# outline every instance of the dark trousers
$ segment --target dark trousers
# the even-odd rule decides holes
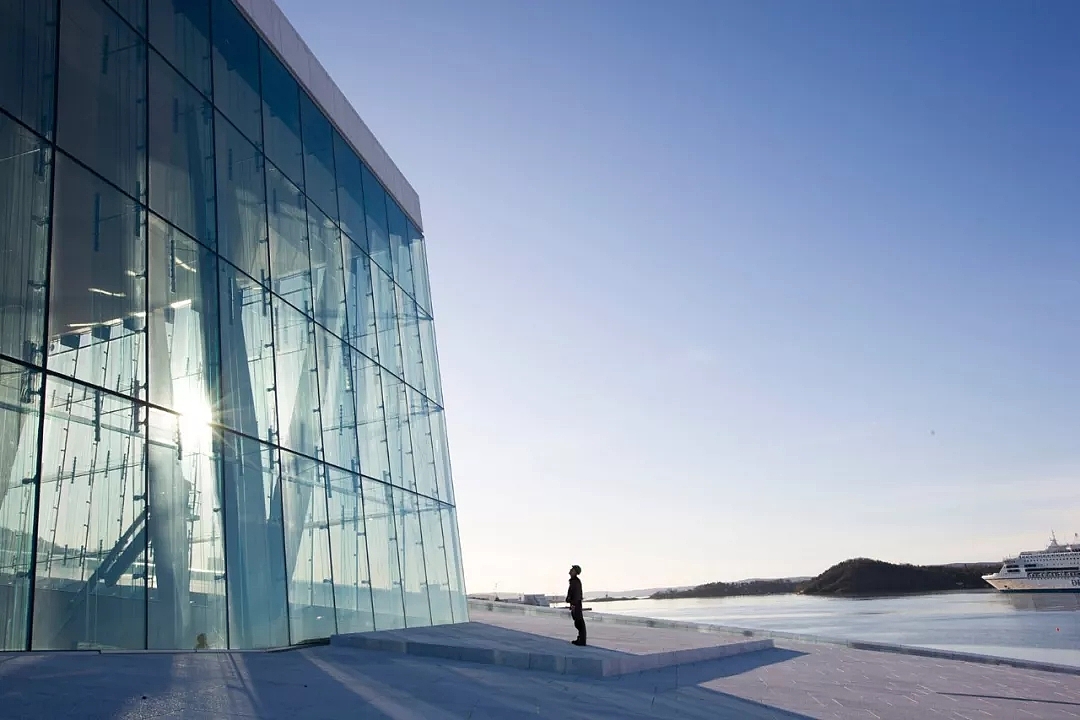
[[[571,613],[575,627],[578,632],[578,641],[582,642],[586,642],[586,625],[584,620],[582,607],[578,606],[573,608]]]

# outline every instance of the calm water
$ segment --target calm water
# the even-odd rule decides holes
[[[969,592],[886,598],[848,599],[786,595],[769,597],[679,600],[647,600],[592,604],[593,611],[715,624],[743,628],[793,632],[835,639],[874,641],[978,653],[1080,666],[1080,593],[1004,594],[993,592]]]

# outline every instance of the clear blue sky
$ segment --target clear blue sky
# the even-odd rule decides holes
[[[1080,529],[1080,5],[1072,2],[599,1],[277,0],[422,196],[468,590],[559,591],[572,561],[583,565],[587,589],[620,589],[814,573],[852,555],[918,563],[995,559]]]

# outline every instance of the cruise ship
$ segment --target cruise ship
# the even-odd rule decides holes
[[[1017,557],[1007,559],[997,573],[984,576],[983,579],[996,589],[1005,592],[1080,592],[1080,537],[1074,536],[1074,542],[1060,545],[1053,536],[1046,550],[1021,552]]]

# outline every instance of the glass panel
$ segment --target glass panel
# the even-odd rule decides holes
[[[52,137],[55,68],[56,16],[56,0],[7,0],[0,4],[0,106],[39,133]]]
[[[396,288],[397,299],[397,316],[402,349],[403,371],[404,378],[408,383],[421,392],[426,393],[426,379],[417,305],[401,288]]]
[[[175,411],[187,419],[199,423],[217,421],[212,412],[218,405],[220,359],[217,272],[216,258],[211,252],[152,214],[149,229],[150,251],[148,337],[150,402]]]
[[[337,186],[337,191],[341,229],[366,248],[366,227],[364,215],[362,164],[359,158],[349,145],[335,130],[333,136]]]
[[[365,205],[365,217],[368,240],[367,248],[373,260],[388,272],[392,271],[386,212],[386,193],[382,186],[365,164],[362,169],[363,190]]]
[[[367,552],[367,540],[359,476],[345,471],[329,468],[328,516],[337,625],[339,633],[364,632],[374,630],[374,622]]]
[[[432,623],[428,595],[424,551],[417,496],[395,488],[394,496],[399,536],[399,562],[402,569],[406,622],[406,627],[427,626]]]
[[[263,155],[218,113],[216,117],[216,175],[218,194],[218,251],[243,271],[263,284],[268,284],[267,221]]]
[[[388,451],[390,463],[390,474],[392,484],[416,492],[416,480],[413,466],[412,447],[408,414],[409,410],[405,387],[404,383],[386,372],[382,376]]]
[[[299,187],[304,187],[304,155],[301,139],[300,96],[299,87],[291,74],[265,43],[260,42],[263,122],[265,134],[265,151],[268,159],[279,168]]]
[[[454,622],[469,622],[468,605],[463,571],[456,513],[454,508],[444,506],[441,511],[444,538],[446,545],[452,609]]]
[[[417,391],[406,388],[409,410],[409,421],[408,426],[411,431],[416,490],[420,494],[435,498],[439,497],[436,465],[433,447],[430,416],[438,410],[432,402]]]
[[[58,145],[130,195],[145,203],[146,173],[146,46],[144,41],[118,16],[103,3],[82,1],[65,4],[62,15],[59,76]]]
[[[186,650],[227,647],[224,538],[221,520],[221,501],[220,468],[217,442],[204,414],[192,412],[178,416],[151,408],[149,414],[147,455],[150,511],[149,530],[148,647]]]
[[[147,0],[106,0],[111,7],[115,10],[131,25],[142,34],[146,34],[146,4]]]
[[[336,220],[338,215],[337,198],[337,186],[335,177],[333,140],[330,123],[306,93],[300,93],[301,103],[306,191],[307,195],[325,213]]]
[[[398,377],[403,376],[402,353],[398,328],[396,308],[396,286],[387,274],[373,264],[371,268],[379,351],[378,356],[380,363]]]
[[[259,68],[259,42],[256,33],[243,16],[232,0],[212,0],[212,16],[214,103],[255,145],[262,147],[262,128]]]
[[[349,327],[347,337],[351,344],[373,360],[379,359],[377,327],[375,319],[374,292],[372,281],[372,264],[365,252],[351,242],[343,242],[344,260],[346,272],[345,289]]]
[[[316,325],[316,338],[319,352],[318,365],[323,440],[322,444],[325,461],[359,473],[361,468],[357,445],[357,432],[351,355],[348,344]]]
[[[315,638],[327,638],[336,632],[325,480],[325,466],[313,460],[281,450],[282,466],[289,610],[291,643],[296,643]]]
[[[40,373],[0,360],[0,650],[25,650],[29,616],[30,573],[33,549],[33,523],[37,513],[35,503],[35,485],[38,443],[39,403],[42,378]]]
[[[286,580],[281,488],[275,453],[270,447],[249,438],[225,432],[222,449],[225,520],[230,647],[243,649],[287,646],[289,640],[285,587]]]
[[[309,219],[311,264],[314,286],[315,320],[340,337],[347,337],[348,329],[345,301],[345,273],[343,265],[342,242],[341,233],[328,218],[312,205],[309,208]]]
[[[411,296],[414,290],[413,286],[411,252],[408,243],[408,239],[406,217],[394,200],[388,197],[387,201],[389,238],[391,251],[392,274],[396,282]]]
[[[57,164],[51,280],[49,369],[133,397],[145,397],[145,212],[139,205],[61,154]]]
[[[220,422],[245,434],[270,441],[276,439],[277,426],[277,401],[274,380],[273,329],[269,292],[227,263],[220,261],[219,269],[221,360],[221,403]]]
[[[390,483],[390,471],[382,389],[382,372],[378,365],[361,354],[353,352],[351,356],[361,469],[363,474],[380,480],[386,483]]]
[[[446,556],[446,548],[442,524],[442,506],[434,500],[419,497],[420,521],[423,538],[424,558],[432,624],[445,624],[454,622]]]
[[[391,486],[362,477],[364,518],[368,541],[368,555],[371,574],[371,589],[375,619],[376,630],[398,629],[405,626],[396,525],[394,517],[393,492]]]
[[[424,392],[439,405],[443,405],[443,398],[434,323],[432,316],[418,307],[417,317],[424,376]]]
[[[310,314],[312,305],[311,292],[311,275],[309,263],[306,200],[298,188],[273,166],[267,166],[267,189],[269,208],[269,226],[272,286],[277,294],[285,298],[292,304]]]
[[[0,205],[0,352],[37,365],[41,365],[44,327],[46,269],[49,225],[49,186],[52,169],[52,153],[48,146],[5,116],[0,115],[0,198],[5,199]]]
[[[150,207],[174,225],[211,247],[215,247],[214,228],[215,216],[214,193],[214,137],[212,105],[178,74],[156,53],[151,53],[150,66]]]
[[[50,377],[46,380],[46,413],[43,443],[33,624],[33,649],[146,648],[146,525],[143,409],[137,408],[131,401],[85,386]]]
[[[149,5],[149,43],[158,51],[193,84],[208,97],[212,91],[209,32],[210,20],[209,0],[150,0]]]
[[[437,496],[442,501],[451,504],[455,503],[448,446],[444,411],[431,405],[429,416],[437,484]]]
[[[274,297],[274,344],[280,424],[280,446],[318,458],[322,442],[314,333],[314,323],[297,309]]]
[[[410,236],[409,240],[414,291],[413,295],[420,307],[428,311],[429,316],[432,312],[425,242],[421,234],[410,224]]]

